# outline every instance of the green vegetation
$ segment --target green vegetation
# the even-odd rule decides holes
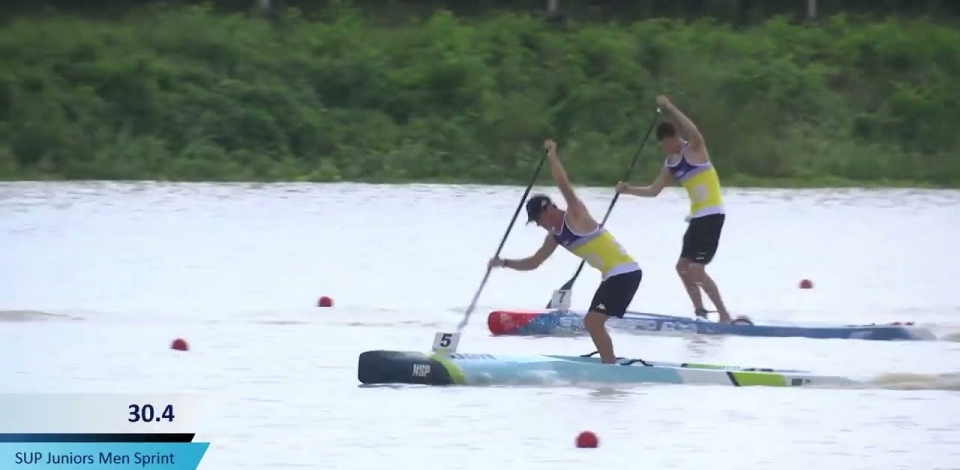
[[[667,94],[700,125],[727,184],[852,185],[903,184],[960,187],[960,54],[960,30],[929,19],[858,22],[837,15],[815,25],[796,25],[780,17],[739,31],[710,21],[651,20],[629,24],[554,24],[532,16],[504,13],[467,21],[441,11],[418,23],[382,25],[348,9],[333,7],[308,20],[291,11],[275,22],[242,14],[215,13],[201,6],[138,9],[120,19],[94,20],[61,14],[11,20],[0,37],[0,179],[103,179],[519,182],[527,179],[540,157],[542,139],[555,136],[572,177],[580,184],[613,185],[622,175],[650,123],[656,94]],[[644,181],[655,175],[663,159],[654,142],[649,142],[633,179]]]

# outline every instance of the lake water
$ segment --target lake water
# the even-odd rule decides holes
[[[10,183],[0,186],[0,352],[9,358],[0,369],[1,391],[113,391],[202,392],[210,406],[197,428],[198,438],[212,443],[200,469],[305,467],[353,470],[408,470],[414,468],[555,470],[624,467],[732,470],[765,467],[792,470],[815,468],[936,470],[960,468],[960,392],[951,390],[824,390],[651,385],[605,390],[578,388],[358,388],[356,356],[367,349],[427,350],[435,331],[455,329],[523,193],[523,187],[109,183]],[[960,303],[953,292],[960,277],[960,255],[953,245],[960,223],[960,192],[907,190],[727,190],[728,217],[719,254],[710,268],[732,312],[760,322],[871,323],[913,320],[948,335],[960,325]],[[666,361],[708,361],[856,376],[894,372],[960,373],[960,341],[894,343],[847,340],[649,337],[613,333],[617,354]],[[674,188],[655,199],[621,198],[607,226],[642,264],[646,276],[631,309],[688,316],[692,309],[673,270],[687,211],[684,195]],[[486,314],[495,308],[540,308],[578,266],[573,256],[560,251],[539,270],[526,273],[495,270],[459,346],[464,352],[577,354],[594,350],[588,338],[492,338],[486,330]],[[513,228],[503,255],[521,258],[537,248],[544,232],[522,221]],[[575,285],[573,307],[585,308],[600,277],[586,270]],[[582,196],[599,220],[613,195],[610,188],[582,189]],[[593,430],[600,438],[599,449],[574,449],[573,440],[581,430]],[[170,351],[170,341],[180,336],[191,342],[190,352]],[[321,294],[334,298],[334,308],[313,307]],[[814,280],[813,290],[797,289],[801,278]]]

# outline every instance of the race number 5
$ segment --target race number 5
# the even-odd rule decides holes
[[[558,290],[554,291],[550,304],[550,308],[555,309],[562,311],[568,311],[571,305],[570,292],[569,290]]]
[[[432,348],[433,352],[445,354],[455,353],[459,343],[461,335],[459,332],[451,333],[438,332],[435,335]]]

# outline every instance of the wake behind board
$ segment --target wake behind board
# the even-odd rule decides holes
[[[790,325],[757,325],[745,322],[729,324],[718,323],[692,318],[629,311],[622,319],[612,317],[607,324],[610,329],[635,333],[659,335],[695,334],[710,335],[726,335],[760,337],[802,337],[816,339],[856,339],[885,341],[906,340],[932,340],[937,339],[931,330],[925,328],[899,324],[881,325],[798,326]],[[549,310],[498,310],[488,314],[488,329],[495,335],[526,336],[557,336],[586,335],[586,330],[583,324],[584,312]]]

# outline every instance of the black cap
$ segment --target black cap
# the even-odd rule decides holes
[[[526,210],[528,217],[527,224],[536,221],[541,213],[549,206],[553,203],[547,195],[539,194],[529,198],[526,204]]]

